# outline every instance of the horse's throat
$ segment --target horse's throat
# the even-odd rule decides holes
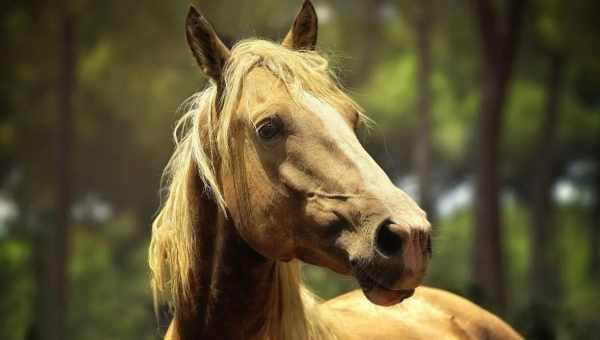
[[[208,339],[246,339],[255,337],[261,330],[267,317],[272,300],[275,270],[275,263],[259,255],[241,238],[233,224],[222,216],[218,216],[212,230],[204,232],[200,247],[206,249],[213,249],[202,253],[200,261],[202,268],[198,282],[196,303],[191,306],[194,310],[178,315],[179,332],[185,334],[185,339],[193,339],[197,338]]]

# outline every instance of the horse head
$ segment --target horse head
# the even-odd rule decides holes
[[[283,261],[297,259],[355,277],[369,300],[377,305],[392,305],[411,295],[424,277],[431,252],[430,226],[425,213],[408,195],[398,188],[359,143],[356,132],[365,117],[360,108],[342,90],[329,68],[326,60],[315,51],[317,39],[317,15],[310,1],[305,1],[290,30],[281,44],[258,40],[240,42],[230,50],[221,41],[207,20],[191,7],[185,24],[188,43],[204,74],[212,80],[213,87],[211,107],[203,110],[194,136],[202,145],[199,151],[211,166],[199,167],[206,186],[234,224],[241,237],[258,253],[269,259]],[[214,169],[214,176],[205,173]]]

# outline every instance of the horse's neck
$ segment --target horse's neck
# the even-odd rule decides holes
[[[204,225],[199,233],[199,243],[200,257],[198,263],[201,267],[200,273],[193,283],[195,294],[194,300],[179,306],[167,336],[168,340],[221,339],[269,339],[274,340],[321,339],[335,339],[338,331],[328,319],[323,319],[317,307],[317,300],[301,285],[298,262],[286,263],[270,260],[258,254],[241,238],[231,220],[226,218],[215,204],[205,199],[201,204],[200,215],[213,223]]]
[[[272,303],[274,289],[275,263],[258,254],[243,241],[230,221],[217,211],[213,225],[202,231],[200,264],[202,268],[197,284],[195,303],[189,304],[190,310],[178,311],[176,316],[177,330],[180,339],[246,339],[255,337],[262,329],[269,312],[269,307]]]

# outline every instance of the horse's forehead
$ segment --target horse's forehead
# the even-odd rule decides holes
[[[247,74],[245,82],[252,85],[244,87],[243,95],[246,99],[252,101],[250,102],[262,103],[275,98],[280,99],[285,98],[287,93],[286,88],[282,81],[267,69],[260,67],[256,67]]]
[[[257,119],[266,112],[270,111],[277,112],[294,112],[296,116],[302,113],[300,108],[292,97],[283,81],[268,70],[258,66],[248,73],[244,80],[244,85],[238,107],[239,111],[248,113],[246,117],[253,121]]]

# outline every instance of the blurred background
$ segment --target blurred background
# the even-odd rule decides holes
[[[600,30],[597,20],[600,5],[598,1],[518,0],[314,0],[320,20],[319,49],[330,58],[346,88],[378,124],[362,137],[369,151],[397,183],[419,200],[431,217],[435,231],[434,254],[426,284],[462,294],[504,317],[529,339],[594,339],[600,332]],[[152,218],[157,211],[160,173],[173,149],[171,135],[179,104],[206,84],[185,44],[183,22],[190,1],[3,0],[0,15],[0,165],[0,339],[157,339],[162,331],[154,318],[146,258]],[[255,36],[282,39],[302,1],[246,0],[194,1],[228,43]],[[355,287],[353,281],[314,267],[305,267],[306,279],[316,292],[326,299]]]

